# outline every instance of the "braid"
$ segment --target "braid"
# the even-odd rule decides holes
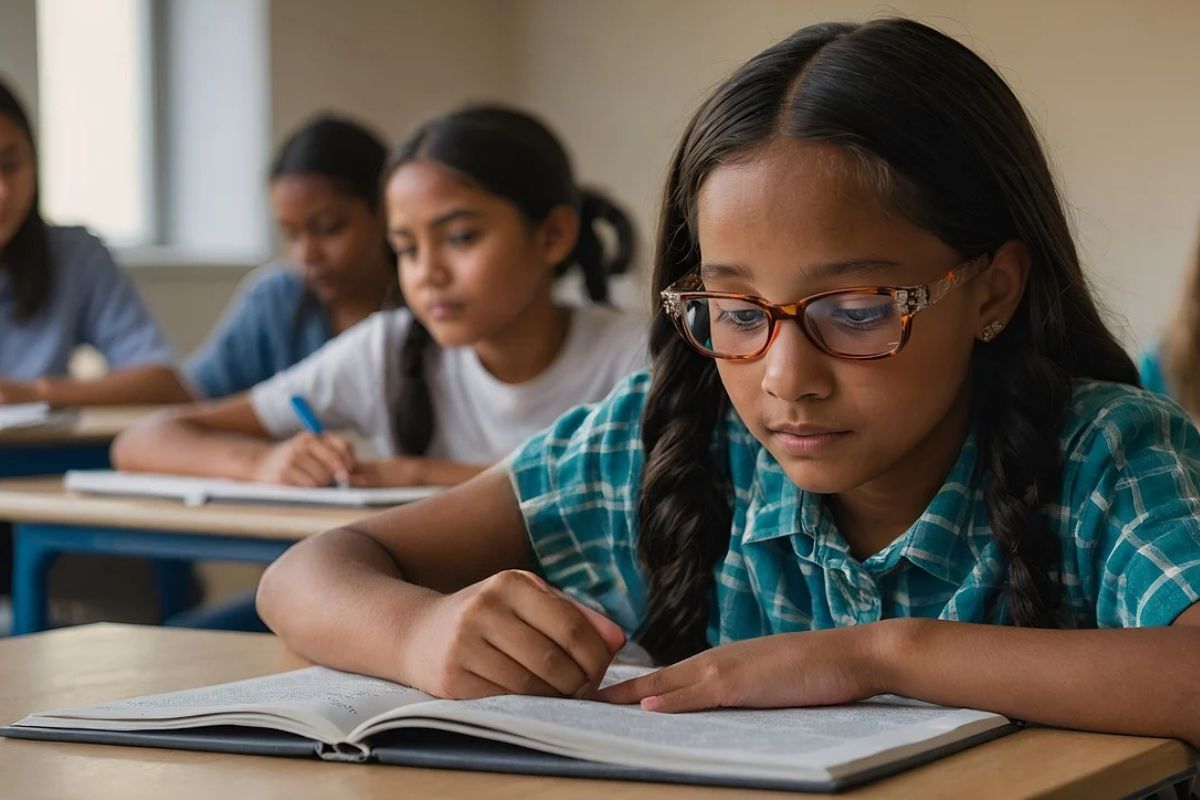
[[[429,447],[434,427],[434,407],[424,367],[425,350],[434,342],[432,336],[414,315],[400,353],[400,374],[401,384],[396,421],[396,436],[399,452],[411,455],[423,455]]]
[[[976,346],[975,390],[981,421],[981,455],[989,477],[984,491],[993,533],[1002,557],[1007,560],[1006,598],[1009,618],[1016,625],[1026,627],[1058,627],[1056,614],[1060,599],[1058,572],[1058,543],[1048,529],[1042,510],[1059,499],[1061,487],[1061,447],[1058,437],[1070,398],[1070,376],[1063,368],[1044,356],[1032,341],[1021,341],[1025,326],[1017,325],[993,343]],[[1000,598],[999,588],[992,603]]]
[[[656,355],[643,420],[643,445],[646,458],[639,511],[639,559],[648,580],[648,610],[638,636],[639,643],[660,663],[671,663],[707,649],[706,631],[714,582],[713,567],[726,548],[732,520],[730,490],[722,453],[714,452],[712,432],[718,427],[727,404],[714,363],[694,353],[675,331],[665,315],[655,317],[650,338]]]
[[[557,268],[556,273],[561,274],[573,263],[577,263],[583,272],[585,285],[589,298],[597,303],[608,302],[608,279],[610,275],[624,274],[633,258],[634,234],[632,223],[623,211],[598,192],[585,189],[580,192],[579,235],[571,256]],[[594,224],[600,220],[611,226],[615,235],[616,252],[606,260],[604,243],[597,233]]]

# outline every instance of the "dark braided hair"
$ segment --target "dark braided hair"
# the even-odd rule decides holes
[[[540,224],[558,206],[573,208],[579,213],[579,234],[571,254],[553,270],[557,278],[574,266],[581,268],[587,293],[593,302],[608,302],[608,276],[625,273],[633,257],[634,232],[627,215],[599,192],[576,187],[568,155],[554,134],[539,120],[523,112],[497,105],[468,106],[423,124],[399,149],[387,174],[414,160],[427,160],[442,165],[477,187],[514,204],[528,225]],[[424,368],[424,355],[434,341],[427,329],[414,317],[400,355],[401,390],[396,420],[398,449],[409,454],[424,454],[432,438],[435,415]],[[612,228],[616,251],[609,257],[596,226],[601,221]]]
[[[49,248],[49,236],[47,226],[39,212],[39,194],[35,184],[34,196],[29,212],[6,246],[0,242],[0,263],[9,273],[15,299],[15,319],[23,322],[33,317],[44,307],[53,290],[54,274]],[[29,119],[16,95],[0,80],[0,114],[14,123],[27,138],[36,163],[36,148]]]
[[[990,520],[1000,552],[1007,562],[1007,579],[994,598],[1015,625],[1054,626],[1058,617],[1057,549],[1041,511],[1058,497],[1061,480],[1059,434],[1071,396],[1071,378],[1086,377],[1137,385],[1135,366],[1105,326],[1085,283],[1067,221],[1038,138],[1015,96],[995,71],[965,46],[931,28],[905,19],[808,26],[751,59],[717,89],[692,119],[673,160],[665,195],[653,284],[654,298],[698,263],[695,207],[702,183],[716,166],[780,137],[836,144],[853,157],[891,208],[969,257],[993,252],[1011,239],[1025,243],[1033,263],[1024,296],[1006,329],[994,342],[977,344],[971,367]],[[713,446],[726,398],[712,362],[691,352],[660,313],[651,328],[652,380],[644,414],[643,443],[646,459],[639,518],[639,557],[649,580],[648,612],[638,639],[657,660],[670,661],[704,649],[715,563],[728,544],[732,500],[721,452]]]
[[[380,209],[380,184],[387,158],[387,147],[380,138],[363,126],[351,120],[334,115],[322,114],[311,119],[288,137],[275,156],[269,171],[270,182],[291,175],[315,176],[328,180],[335,190],[344,195],[364,202],[373,213]],[[292,323],[292,336],[299,336],[306,318],[325,311],[316,296],[307,288],[296,308]],[[391,281],[386,295],[379,300],[382,307],[394,306],[400,302],[400,293],[395,271],[389,263],[386,271]],[[382,245],[390,250],[385,236]]]

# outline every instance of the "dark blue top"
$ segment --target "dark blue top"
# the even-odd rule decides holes
[[[194,389],[207,398],[221,397],[244,391],[304,359],[334,337],[324,308],[308,295],[304,282],[295,269],[284,264],[271,264],[258,269],[246,278],[234,299],[205,343],[188,361],[185,368],[186,374]]]
[[[52,227],[48,229],[49,254],[53,271],[53,291],[44,306],[31,319],[16,321],[16,301],[8,272],[0,268],[0,379],[31,380],[44,376],[65,376],[73,349],[80,345],[91,345],[102,353],[111,369],[173,364],[176,357],[127,274],[119,268],[102,242],[82,227]]]

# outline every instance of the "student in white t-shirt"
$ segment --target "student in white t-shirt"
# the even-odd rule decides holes
[[[544,124],[521,112],[493,106],[472,106],[428,122],[400,149],[383,187],[388,231],[407,308],[374,314],[293,367],[239,395],[157,417],[127,431],[113,446],[113,460],[120,469],[228,477],[305,486],[323,486],[338,481],[364,486],[458,483],[474,475],[577,404],[600,401],[623,376],[645,365],[646,322],[607,306],[607,277],[628,267],[633,233],[627,218],[603,197],[576,187],[565,150]],[[291,404],[292,396],[303,396],[327,430],[352,430],[370,439],[381,458],[362,461],[340,435],[306,433]],[[598,304],[574,309],[554,301],[552,282],[574,265],[582,269],[588,294]],[[612,226],[616,251],[609,257],[595,226],[600,221]]]

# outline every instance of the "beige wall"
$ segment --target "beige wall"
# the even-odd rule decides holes
[[[715,82],[756,51],[808,23],[829,19],[861,20],[897,12],[923,19],[972,46],[1005,75],[1040,126],[1076,219],[1082,250],[1104,300],[1133,326],[1125,335],[1130,342],[1152,335],[1169,306],[1182,269],[1200,233],[1200,3],[1190,0],[1020,0],[1006,3],[897,0],[888,6],[851,0],[604,0],[519,0],[520,92],[527,103],[552,119],[574,150],[582,177],[605,184],[637,212],[645,235],[650,235],[667,159],[689,114]]]
[[[712,86],[747,57],[806,23],[826,19],[864,19],[893,11],[916,16],[960,38],[1000,68],[1029,109],[1042,131],[1077,223],[1080,243],[1103,300],[1132,326],[1123,335],[1132,344],[1152,336],[1169,310],[1183,268],[1200,233],[1200,2],[1193,0],[976,0],[897,0],[887,7],[857,0],[360,0],[274,0],[270,13],[271,128],[275,143],[313,111],[332,108],[359,115],[395,141],[425,117],[471,99],[497,98],[521,103],[543,114],[562,134],[574,154],[581,180],[606,188],[635,213],[645,245],[651,236],[666,160],[688,115]],[[142,270],[139,280],[178,346],[191,349],[242,273],[224,268],[170,276]],[[2,40],[4,63],[14,54]]]
[[[271,51],[270,56],[272,129],[277,142],[313,112],[327,108],[352,113],[374,122],[384,134],[396,141],[427,117],[472,99],[511,98],[516,74],[512,4],[504,0],[351,0],[342,3],[325,0],[274,0],[270,13]]]
[[[35,120],[37,116],[37,98],[36,0],[0,0],[0,74],[20,96],[30,117]]]

